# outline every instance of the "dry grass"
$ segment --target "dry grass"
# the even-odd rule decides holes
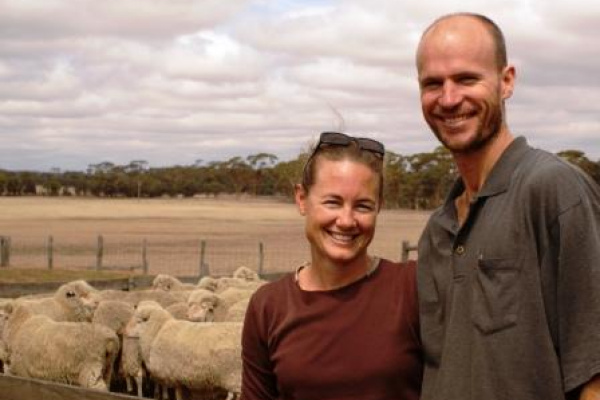
[[[131,246],[132,242],[139,243],[143,237],[155,246],[157,254],[151,264],[151,273],[166,272],[186,275],[192,267],[196,272],[196,264],[178,269],[181,259],[168,258],[163,262],[158,262],[158,258],[165,257],[168,253],[184,257],[188,254],[196,254],[199,240],[206,240],[211,251],[209,261],[212,272],[215,267],[229,268],[246,262],[242,256],[236,259],[234,254],[250,251],[255,252],[258,241],[264,242],[266,250],[266,270],[271,271],[289,270],[308,257],[308,248],[304,236],[303,219],[297,212],[293,204],[269,200],[223,198],[213,199],[101,199],[87,198],[1,197],[0,202],[0,235],[12,236],[15,247],[20,239],[39,242],[42,249],[48,236],[52,235],[56,244],[69,243],[75,251],[80,246],[93,245],[99,233],[119,246]],[[370,249],[371,253],[395,260],[399,259],[402,240],[407,240],[412,244],[416,243],[430,212],[383,210],[379,217],[376,235]],[[61,258],[56,256],[55,269],[63,268]]]

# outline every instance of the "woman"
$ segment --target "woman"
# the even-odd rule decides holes
[[[260,288],[251,299],[246,316],[242,341],[244,366],[242,392],[242,400],[298,399],[417,400],[419,395],[422,371],[418,325],[418,314],[414,265],[402,266],[369,255],[367,249],[374,235],[377,216],[382,204],[384,146],[377,141],[325,131],[306,163],[302,183],[296,187],[295,198],[299,213],[305,217],[305,231],[311,247],[311,261],[295,272]]]

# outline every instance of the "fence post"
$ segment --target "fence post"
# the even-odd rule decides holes
[[[5,238],[4,236],[0,236],[0,267],[5,267],[7,266],[5,260]]]
[[[100,270],[102,267],[102,263],[104,247],[103,243],[104,243],[102,235],[98,235],[97,244],[96,266],[96,270]]]
[[[264,246],[263,242],[259,242],[259,251],[258,270],[258,274],[259,276],[263,276],[264,262]]]
[[[53,269],[53,236],[51,235],[49,235],[47,245],[48,265],[48,269],[51,270]]]
[[[148,274],[148,269],[147,250],[147,240],[148,239],[144,238],[142,244],[142,264],[143,274],[146,275]]]
[[[10,248],[11,240],[9,236],[0,236],[0,267],[8,267],[10,264]]]
[[[8,236],[6,238],[6,250],[5,248],[6,254],[5,252],[6,260],[6,265],[7,267],[10,266],[11,245],[11,238],[12,237]]]
[[[411,246],[409,242],[410,241],[405,240],[403,241],[402,242],[402,248],[401,261],[402,263],[406,263],[409,259],[409,255],[410,251],[415,251],[418,249],[417,245]]]
[[[207,263],[205,262],[206,250],[206,241],[201,239],[200,244],[200,250],[199,271],[199,277],[209,276],[210,274],[209,267]]]

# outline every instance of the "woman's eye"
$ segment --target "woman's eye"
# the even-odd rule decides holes
[[[359,204],[357,207],[358,210],[364,212],[370,212],[374,210],[374,206],[370,204]]]

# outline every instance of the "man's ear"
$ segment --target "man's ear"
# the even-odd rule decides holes
[[[296,184],[294,188],[295,192],[295,199],[296,205],[300,214],[304,216],[306,212],[306,203],[307,193],[305,189],[302,184]]]
[[[513,93],[515,85],[516,79],[516,68],[512,65],[508,65],[503,69],[501,78],[502,80],[502,99],[505,100],[511,97]]]

